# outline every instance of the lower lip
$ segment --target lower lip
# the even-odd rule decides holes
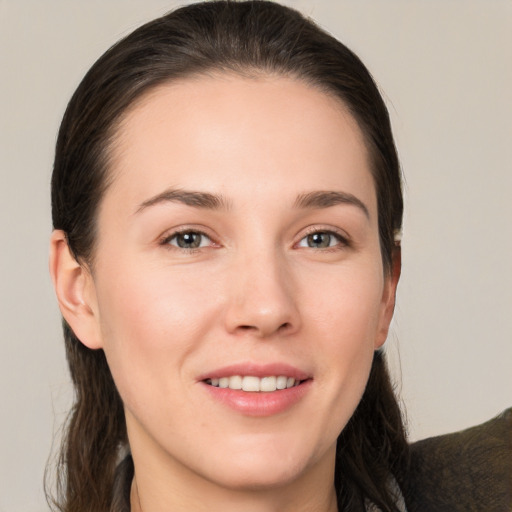
[[[212,386],[203,382],[201,383],[207,392],[216,400],[244,415],[262,417],[270,416],[284,412],[299,402],[307,393],[311,387],[312,381],[313,380],[309,379],[294,387],[272,392],[247,392]]]

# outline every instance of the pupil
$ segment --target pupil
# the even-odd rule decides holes
[[[321,248],[328,247],[330,243],[330,235],[326,233],[314,233],[314,234],[308,236],[308,245],[311,247],[319,247]]]
[[[184,248],[195,248],[199,247],[200,243],[200,235],[197,233],[182,233],[177,240],[179,247]]]

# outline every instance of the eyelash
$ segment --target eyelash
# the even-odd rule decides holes
[[[160,245],[169,247],[170,245],[174,249],[188,253],[193,253],[200,250],[207,246],[189,247],[180,247],[179,245],[170,243],[173,239],[177,239],[177,237],[187,235],[199,235],[202,239],[205,238],[209,241],[208,247],[214,244],[214,243],[211,237],[202,231],[197,229],[189,229],[183,229],[176,231],[169,235],[164,236],[160,242]],[[203,240],[199,243],[202,244]]]
[[[300,247],[315,249],[312,247],[298,245],[310,237],[314,235],[327,235],[334,238],[337,243],[331,246],[316,248],[316,250],[320,250],[326,252],[331,252],[341,250],[351,246],[348,238],[340,233],[334,230],[330,229],[323,229],[314,227],[316,228],[310,228],[306,233],[299,241],[297,245]]]
[[[160,241],[160,245],[169,247],[170,245],[174,249],[188,253],[195,253],[206,247],[211,246],[216,244],[211,237],[201,230],[188,228],[176,231],[169,235],[164,236]],[[348,238],[336,231],[327,229],[311,228],[306,233],[294,246],[313,249],[329,252],[341,250],[348,247],[351,245]],[[307,239],[315,235],[326,235],[335,239],[336,241],[335,245],[329,245],[325,247],[318,247],[316,248],[300,244],[304,241],[308,243]],[[201,237],[201,240],[198,247],[180,247],[179,245],[170,243],[175,239],[181,235],[197,235]],[[209,242],[206,246],[202,246],[203,240],[205,237]]]

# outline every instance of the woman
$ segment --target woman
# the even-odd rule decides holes
[[[351,51],[293,10],[268,2],[211,2],[185,7],[143,26],[113,47],[91,68],[71,100],[59,131],[52,185],[53,224],[50,268],[64,322],[66,349],[77,398],[62,451],[60,511],[251,510],[404,510],[399,489],[407,471],[408,452],[401,418],[381,352],[391,320],[400,268],[399,242],[402,208],[399,167],[386,108],[368,71]]]

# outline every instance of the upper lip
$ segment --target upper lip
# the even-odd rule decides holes
[[[252,376],[261,378],[271,376],[281,376],[292,377],[296,380],[302,381],[311,378],[311,375],[291,365],[284,363],[259,364],[255,363],[243,363],[239,364],[234,364],[226,366],[206,372],[198,377],[198,381],[203,381],[208,379],[229,377],[238,375],[243,376]]]

